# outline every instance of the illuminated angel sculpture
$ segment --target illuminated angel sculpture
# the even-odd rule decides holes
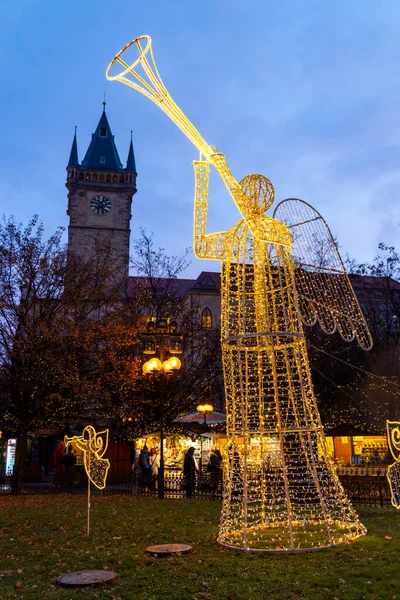
[[[252,551],[299,551],[330,546],[352,540],[366,532],[345,495],[328,452],[313,390],[302,323],[312,325],[318,321],[325,332],[332,333],[337,330],[346,341],[356,340],[365,350],[372,346],[370,334],[330,232],[322,218],[313,208],[299,200],[291,199],[278,204],[273,218],[264,214],[274,200],[273,185],[263,175],[248,175],[239,184],[232,175],[223,154],[209,146],[171,98],[158,73],[152,53],[150,38],[142,36],[129,44],[117,55],[107,71],[108,78],[118,80],[143,93],[167,113],[200,151],[200,160],[194,163],[196,180],[194,224],[194,242],[196,257],[221,261],[221,336],[227,417],[228,457],[225,476],[223,506],[218,540],[222,545]],[[209,164],[216,168],[243,218],[225,232],[206,234]],[[131,49],[139,52],[139,57],[132,61],[125,59]],[[115,64],[123,65],[123,73],[110,75]]]
[[[84,461],[84,466],[89,479],[98,489],[105,489],[107,474],[110,467],[110,463],[108,459],[104,459],[103,456],[107,449],[108,443],[108,429],[101,432],[96,432],[93,426],[89,425],[84,428],[81,436],[76,436],[69,437],[65,436],[64,441],[66,448],[70,444],[77,447],[81,451],[83,451]],[[106,437],[104,440],[102,436]]]
[[[387,429],[387,436],[390,450],[395,462],[388,467],[387,474],[387,478],[390,486],[392,498],[392,505],[398,509],[400,509],[400,422],[396,422],[386,421]]]

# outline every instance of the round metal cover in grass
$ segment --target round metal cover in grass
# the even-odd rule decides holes
[[[190,552],[193,546],[182,544],[160,544],[162,545],[149,546],[146,550],[149,554],[155,557],[162,556],[177,554],[181,554]]]
[[[112,571],[96,570],[86,570],[82,571],[74,572],[60,576],[57,580],[58,584],[65,587],[71,587],[86,586],[100,584],[112,581],[117,577],[117,573]]]

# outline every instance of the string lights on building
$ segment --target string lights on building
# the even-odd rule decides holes
[[[312,324],[318,321],[325,332],[332,333],[336,330],[348,341],[355,339],[364,350],[371,347],[371,337],[328,228],[320,215],[307,204],[297,200],[286,201],[277,206],[274,219],[264,214],[274,201],[274,189],[270,181],[262,175],[249,175],[238,183],[231,173],[224,156],[206,142],[171,98],[158,73],[148,36],[142,36],[129,44],[114,58],[107,71],[107,78],[118,80],[144,94],[168,115],[200,151],[200,160],[194,162],[195,178],[194,245],[197,258],[221,261],[221,335],[227,418],[228,451],[221,522],[218,541],[225,546],[251,551],[295,552],[326,547],[352,541],[366,531],[344,493],[328,451],[313,390],[302,322]],[[210,163],[216,168],[243,218],[225,232],[206,233]],[[319,238],[328,245],[330,264],[318,264],[314,244]],[[118,64],[123,66],[122,74],[110,74]],[[137,52],[133,59],[128,59],[131,51]]]

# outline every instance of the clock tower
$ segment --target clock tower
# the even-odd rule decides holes
[[[76,130],[67,168],[68,207],[67,212],[69,216],[68,237],[68,252],[77,254],[86,259],[90,259],[100,251],[105,251],[109,253],[112,269],[123,286],[128,276],[131,208],[132,198],[136,191],[136,170],[132,140],[131,138],[126,167],[123,169],[105,111],[105,102],[103,102],[103,112],[83,161],[79,164],[77,147]]]

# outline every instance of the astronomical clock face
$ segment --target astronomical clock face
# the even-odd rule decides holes
[[[91,199],[90,204],[91,209],[94,213],[99,215],[103,215],[109,212],[111,208],[111,200],[103,195],[97,195]]]

